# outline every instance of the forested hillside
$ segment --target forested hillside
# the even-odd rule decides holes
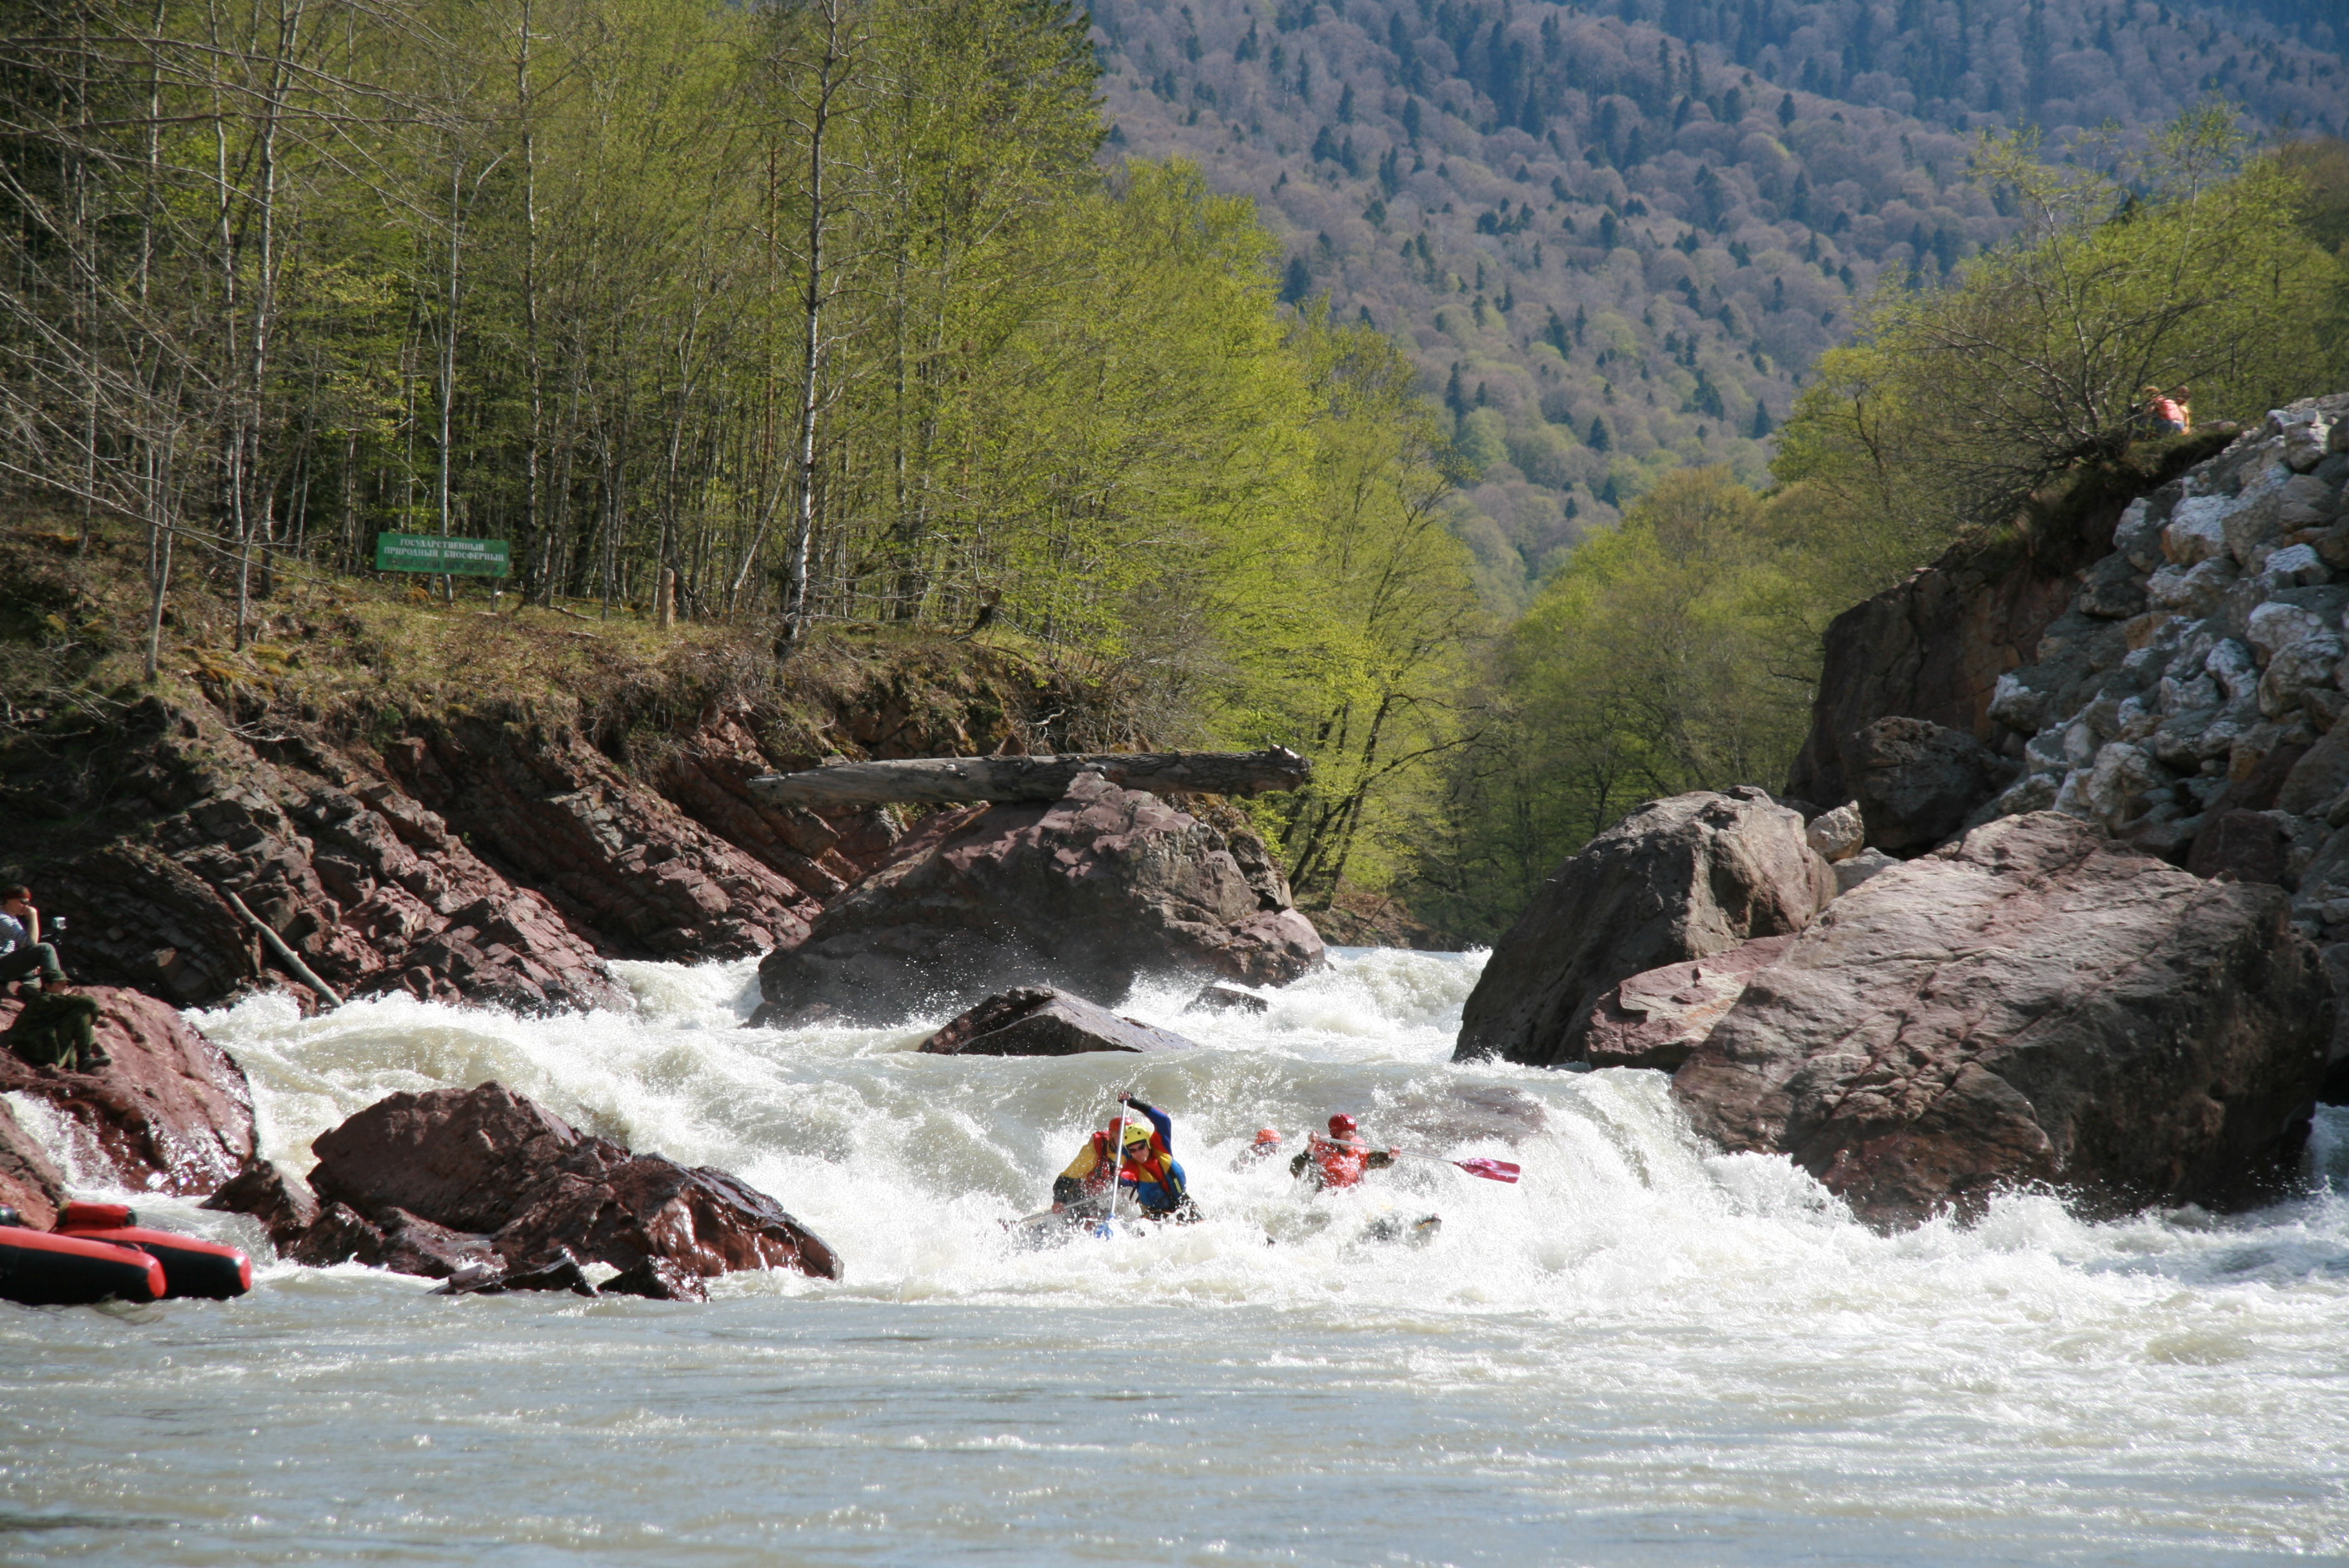
[[[1803,377],[1886,280],[1939,284],[1966,257],[2014,232],[2014,211],[1963,179],[1973,134],[1992,127],[2044,126],[2054,147],[2110,119],[2142,129],[2171,119],[2209,92],[2242,105],[2254,123],[2338,130],[2349,108],[2338,30],[2305,6],[2089,0],[1620,0],[1587,6],[1421,0],[1107,1],[1095,8],[1121,148],[1140,156],[1195,158],[1216,189],[1250,194],[1284,245],[1286,297],[1330,299],[1335,317],[1369,322],[1409,345],[1425,391],[1447,404],[1487,594],[1512,607],[1577,538],[1679,465],[1709,461],[1754,482]]]
[[[1178,165],[1102,162],[1096,60],[1080,13],[1031,0],[832,0],[750,8],[678,0],[505,0],[487,5],[336,0],[11,0],[0,55],[0,475],[74,529],[134,531],[148,551],[148,603],[82,609],[55,630],[85,651],[63,669],[116,668],[88,650],[140,648],[148,682],[180,675],[182,584],[228,595],[224,659],[264,641],[283,573],[366,571],[382,531],[504,539],[515,569],[501,608],[597,618],[647,612],[669,579],[680,614],[761,629],[785,659],[817,624],[856,622],[1016,639],[1118,686],[1136,738],[1299,744],[1320,764],[1315,791],[1284,799],[1275,827],[1303,892],[1327,891],[1365,844],[1369,797],[1410,786],[1403,760],[1438,750],[1477,607],[1465,553],[1443,521],[1442,429],[1384,337],[1278,307],[1276,257],[1251,209]]]

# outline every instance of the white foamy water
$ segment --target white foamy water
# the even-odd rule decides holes
[[[1197,1054],[1023,1060],[926,1058],[911,1049],[936,1019],[878,1031],[747,1031],[751,965],[621,965],[636,1010],[540,1021],[382,999],[308,1021],[272,998],[201,1018],[253,1075],[269,1154],[306,1169],[311,1137],[389,1091],[499,1080],[635,1147],[731,1170],[774,1194],[843,1254],[844,1280],[736,1275],[705,1305],[543,1296],[446,1299],[396,1275],[268,1264],[249,1298],[120,1311],[0,1309],[0,1560],[167,1563],[415,1562],[806,1563],[2194,1563],[2349,1550],[2349,1119],[2323,1112],[2306,1197],[2248,1217],[2178,1213],[2087,1226],[2043,1198],[2003,1200],[1982,1224],[1877,1236],[1782,1161],[1711,1155],[1685,1134],[1656,1074],[1453,1067],[1446,1058],[1476,958],[1366,951],[1278,994],[1262,1016],[1185,1013],[1187,987],[1143,992],[1123,1009],[1206,1042]],[[1053,1175],[1126,1088],[1169,1109],[1206,1223],[1028,1252],[1000,1224],[1043,1204]],[[1235,1171],[1231,1160],[1260,1124],[1297,1132],[1343,1109],[1378,1141],[1522,1162],[1516,1188],[1414,1161],[1335,1199],[1304,1200],[1278,1163]],[[1444,1227],[1423,1249],[1365,1241],[1371,1221],[1436,1212]],[[254,1239],[245,1221],[146,1202],[165,1223]]]

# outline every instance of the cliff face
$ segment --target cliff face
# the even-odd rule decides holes
[[[1925,718],[1972,734],[2020,765],[2019,778],[1974,814],[1975,822],[2046,810],[2094,822],[2122,841],[2207,877],[2278,885],[2289,897],[2290,923],[2316,944],[2337,995],[2349,985],[2349,727],[2337,722],[2349,707],[2349,393],[2280,408],[2212,453],[2180,445],[2134,497],[2106,492],[2066,551],[2023,552],[1996,572],[1969,579],[1965,563],[1945,562],[1836,622],[1815,726],[1789,791],[1831,807],[1848,792],[1839,760],[1862,726],[1889,714]],[[2334,1040],[2329,1099],[2349,1092],[2349,1026]]]
[[[1852,797],[1846,751],[1854,737],[1875,719],[1894,716],[1924,719],[1995,745],[2002,733],[1989,712],[2001,676],[2037,657],[2042,634],[2072,603],[2082,571],[2111,551],[2114,530],[2127,506],[2225,448],[2232,432],[2218,431],[2138,450],[2122,463],[2081,473],[2055,492],[2033,500],[2009,527],[1989,540],[1968,541],[1904,583],[1850,609],[1829,623],[1812,727],[1786,785],[1789,796],[1831,808]]]
[[[687,682],[698,709],[643,690],[589,699],[556,680],[524,693],[467,681],[461,653],[446,675],[460,689],[357,698],[336,693],[322,651],[305,678],[270,679],[248,660],[194,655],[193,677],[85,723],[69,713],[18,713],[5,748],[0,825],[5,876],[32,882],[77,979],[138,986],[181,1006],[205,1006],[263,984],[310,992],[301,970],[345,995],[398,991],[542,1010],[615,1005],[624,996],[607,960],[737,957],[795,944],[823,903],[864,873],[899,836],[882,810],[826,816],[754,801],[745,780],[840,753],[888,757],[987,751],[1022,738],[1030,717],[1067,711],[1085,698],[1051,673],[1000,650],[936,641],[821,651],[759,690]],[[524,631],[500,625],[474,634],[512,639]]]

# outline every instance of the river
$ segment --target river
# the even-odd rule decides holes
[[[1479,957],[1367,950],[1279,994],[1262,1016],[1185,1013],[1183,991],[1143,991],[1124,1010],[1205,1041],[1199,1053],[1030,1060],[927,1057],[910,1051],[922,1029],[748,1031],[751,965],[621,965],[635,1010],[536,1020],[381,999],[305,1021],[276,997],[197,1017],[252,1074],[267,1153],[301,1170],[315,1134],[389,1091],[498,1080],[632,1146],[731,1170],[776,1196],[843,1254],[844,1280],[735,1275],[705,1305],[554,1295],[443,1298],[398,1275],[262,1264],[249,1297],[129,1309],[0,1309],[0,1562],[856,1564],[2206,1563],[2273,1555],[2349,1556],[2349,1114],[2321,1112],[2307,1196],[2247,1217],[2175,1212],[2091,1226],[2040,1196],[2003,1199],[1978,1226],[1875,1235],[1781,1160],[1710,1155],[1676,1121],[1660,1074],[1454,1067],[1446,1058]],[[1121,1087],[1168,1109],[1206,1223],[1032,1252],[1013,1245],[1001,1222],[1031,1210]],[[1297,1130],[1350,1110],[1374,1140],[1522,1162],[1516,1187],[1412,1161],[1338,1199],[1300,1200],[1281,1163],[1232,1168],[1258,1125]],[[160,1222],[262,1245],[246,1220],[142,1200]],[[1374,1221],[1443,1217],[1424,1246],[1366,1240]]]

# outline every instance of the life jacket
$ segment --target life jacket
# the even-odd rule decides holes
[[[1180,1207],[1187,1197],[1187,1182],[1183,1170],[1163,1140],[1154,1134],[1145,1143],[1130,1146],[1119,1172],[1120,1182],[1145,1212],[1161,1214]]]
[[[1103,1130],[1095,1130],[1086,1144],[1061,1174],[1065,1178],[1078,1181],[1086,1192],[1098,1194],[1107,1191],[1115,1162],[1112,1156],[1109,1134]]]
[[[1320,1185],[1327,1190],[1343,1189],[1357,1184],[1363,1179],[1371,1149],[1356,1138],[1340,1141],[1317,1133],[1308,1135],[1308,1153],[1320,1174]]]

